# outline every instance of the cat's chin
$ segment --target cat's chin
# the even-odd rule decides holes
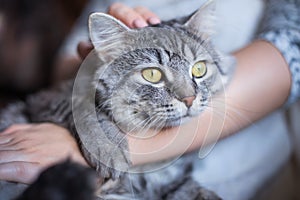
[[[165,122],[165,126],[166,128],[179,126],[190,121],[191,117],[192,116],[186,115],[184,116],[179,118],[168,120]]]
[[[199,114],[203,111],[201,110],[202,111],[197,110],[197,112],[193,112],[190,110],[189,110],[186,115],[185,115],[181,117],[166,120],[165,122],[165,126],[163,127],[167,127],[166,128],[179,126],[190,121],[193,117],[199,116]]]

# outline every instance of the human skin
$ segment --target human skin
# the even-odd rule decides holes
[[[41,124],[19,124],[11,126],[3,132],[0,133],[0,179],[3,180],[13,181],[25,183],[31,183],[39,173],[42,170],[53,164],[66,159],[70,159],[81,164],[88,165],[81,154],[78,146],[76,142],[66,129],[56,125],[48,123],[43,123]]]
[[[179,155],[187,151],[191,151],[209,143],[216,142],[218,139],[226,137],[251,124],[277,109],[281,107],[286,101],[291,87],[291,77],[288,66],[281,54],[276,48],[266,41],[255,41],[244,48],[239,50],[233,54],[237,61],[237,66],[233,77],[230,83],[224,92],[224,98],[219,98],[218,102],[221,108],[226,107],[226,110],[217,111],[225,116],[224,121],[222,117],[213,121],[213,126],[209,126],[215,111],[214,109],[206,109],[199,117],[192,119],[192,121],[181,126],[163,130],[158,134],[147,139],[141,139],[128,135],[129,152],[132,161],[134,165],[160,160]],[[30,183],[37,175],[40,171],[49,165],[68,157],[83,164],[86,164],[74,139],[66,130],[53,124],[33,124],[31,125],[16,125],[0,134],[0,179],[26,183]],[[131,28],[142,27],[150,23],[149,18],[157,18],[154,14],[145,8],[141,9],[133,9],[119,3],[117,5],[113,4],[109,9],[109,13],[117,17]],[[83,58],[92,47],[86,43],[81,43],[78,49]],[[138,19],[144,22],[134,23],[134,21]]]

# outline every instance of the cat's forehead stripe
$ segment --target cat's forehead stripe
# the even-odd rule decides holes
[[[158,28],[151,27],[142,29],[141,35],[144,35],[139,42],[143,43],[145,40],[152,41],[156,41],[154,45],[150,43],[150,45],[157,46],[161,48],[166,49],[167,51],[176,53],[179,55],[181,55],[191,61],[198,61],[198,59],[202,57],[209,58],[211,62],[219,62],[218,56],[210,42],[205,39],[200,35],[196,35],[181,26],[177,26],[173,27],[166,25],[162,25]],[[149,45],[149,42],[146,42],[145,44]]]

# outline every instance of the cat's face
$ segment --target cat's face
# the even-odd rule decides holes
[[[206,5],[194,14],[182,24],[178,22],[166,22],[156,27],[151,27],[135,30],[130,29],[120,22],[103,14],[95,14],[90,18],[91,37],[99,57],[108,62],[107,66],[102,66],[97,72],[96,83],[99,105],[111,115],[116,123],[125,131],[136,131],[147,128],[160,128],[180,125],[184,121],[201,113],[207,106],[212,95],[221,90],[228,80],[233,66],[229,58],[222,55],[214,49],[210,42],[211,5]]]

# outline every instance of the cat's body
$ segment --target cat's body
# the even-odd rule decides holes
[[[153,27],[134,30],[130,29],[120,22],[104,14],[93,14],[90,18],[90,27],[91,39],[95,47],[95,52],[91,53],[83,65],[75,81],[66,83],[57,90],[44,92],[31,96],[24,104],[20,103],[11,106],[2,112],[0,130],[18,121],[6,116],[26,113],[26,117],[20,117],[20,122],[52,122],[63,126],[69,129],[79,141],[84,155],[88,162],[95,167],[102,177],[106,177],[105,181],[100,190],[99,197],[107,199],[218,199],[215,195],[203,189],[198,182],[192,179],[193,166],[197,160],[197,154],[184,155],[174,163],[170,164],[159,170],[160,163],[134,168],[141,173],[151,166],[152,172],[135,174],[125,173],[120,177],[121,173],[130,169],[130,161],[126,152],[127,144],[123,133],[133,133],[138,137],[147,137],[144,130],[153,129],[157,131],[163,128],[177,126],[202,112],[207,106],[211,96],[222,89],[224,84],[228,82],[233,66],[229,59],[215,50],[209,40],[211,32],[211,2],[189,17],[162,23]]]

